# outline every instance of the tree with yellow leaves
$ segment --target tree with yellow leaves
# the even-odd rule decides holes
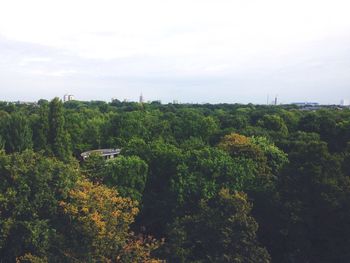
[[[151,238],[136,237],[129,229],[130,224],[133,223],[134,219],[138,212],[137,203],[128,198],[121,197],[116,190],[107,187],[102,185],[97,185],[85,180],[81,180],[77,185],[75,189],[71,190],[67,201],[61,201],[60,206],[65,217],[66,221],[66,237],[69,242],[65,252],[68,257],[78,259],[83,262],[157,262],[157,260],[152,260],[150,255],[151,251],[158,247],[159,242]]]
[[[219,144],[218,147],[228,152],[233,157],[237,157],[242,156],[247,158],[251,158],[255,160],[258,160],[264,157],[261,150],[254,144],[252,142],[250,138],[236,133],[232,133],[225,136],[224,137]]]

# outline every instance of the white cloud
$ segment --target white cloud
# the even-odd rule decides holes
[[[26,57],[22,58],[19,62],[19,66],[27,66],[33,64],[44,62],[50,62],[52,59],[48,57]]]
[[[350,29],[350,18],[348,14],[350,7],[350,1],[338,0],[279,1],[275,0],[255,1],[214,0],[210,1],[189,0],[151,0],[147,1],[137,0],[122,1],[102,0],[78,0],[70,1],[64,0],[58,1],[36,0],[29,1],[14,0],[1,3],[0,14],[0,32],[9,38],[46,45],[57,48],[62,48],[84,57],[109,59],[113,58],[140,55],[163,56],[194,55],[198,54],[209,56],[239,56],[254,55],[259,52],[277,49],[287,51],[295,46],[333,34],[341,34]]]
[[[341,62],[341,58],[349,58],[350,50],[343,44],[350,40],[350,2],[346,0],[179,0],[130,0],[126,1],[114,0],[30,0],[0,1],[0,36],[4,37],[0,42],[0,69],[3,74],[10,71],[17,74],[33,75],[34,80],[37,75],[56,78],[78,77],[73,84],[70,79],[67,85],[83,86],[82,78],[117,78],[142,79],[147,78],[156,79],[166,87],[170,80],[185,87],[181,79],[197,78],[201,85],[218,88],[215,83],[205,84],[206,78],[222,78],[226,84],[228,79],[236,78],[247,86],[256,87],[260,81],[247,82],[241,78],[252,78],[272,76],[279,72],[282,76],[271,80],[271,86],[282,85],[287,82],[290,72],[294,72],[297,86],[313,89],[309,79],[317,81],[327,76],[330,80],[338,76],[342,94],[348,78],[349,62]],[[128,85],[143,89],[143,83]],[[1,41],[6,41],[6,45],[1,46]],[[269,84],[265,80],[259,83]]]

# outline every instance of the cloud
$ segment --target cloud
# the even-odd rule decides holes
[[[348,90],[350,71],[350,18],[348,14],[350,3],[344,0],[279,1],[275,0],[258,1],[206,0],[179,1],[161,0],[140,1],[136,0],[124,1],[101,0],[83,1],[48,1],[40,0],[26,1],[12,0],[2,4],[0,11],[0,83],[4,99],[13,99],[17,96],[33,99],[72,92],[80,99],[108,99],[112,97],[123,97],[136,98],[141,91],[151,99],[191,101],[228,102],[235,101],[264,103],[267,93],[283,95],[284,101],[311,100],[333,103],[344,97],[350,97]],[[22,92],[13,92],[15,88]]]

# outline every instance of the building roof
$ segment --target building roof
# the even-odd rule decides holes
[[[107,156],[116,155],[120,153],[121,151],[121,149],[95,149],[97,150],[92,150],[81,153],[81,157],[85,158],[89,156],[90,154],[95,153],[100,154],[102,156]]]

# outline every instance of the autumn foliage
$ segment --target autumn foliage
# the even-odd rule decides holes
[[[156,262],[156,259],[151,259],[150,252],[159,246],[159,242],[151,238],[135,237],[130,230],[130,224],[134,222],[134,218],[138,213],[137,202],[133,201],[129,198],[120,197],[117,191],[102,185],[97,185],[85,180],[78,182],[75,188],[70,191],[67,201],[61,201],[60,206],[67,218],[69,232],[74,233],[71,237],[76,244],[80,244],[78,238],[85,240],[84,252],[75,256],[76,251],[70,251],[71,257],[86,258],[86,260],[93,260],[99,262]]]

